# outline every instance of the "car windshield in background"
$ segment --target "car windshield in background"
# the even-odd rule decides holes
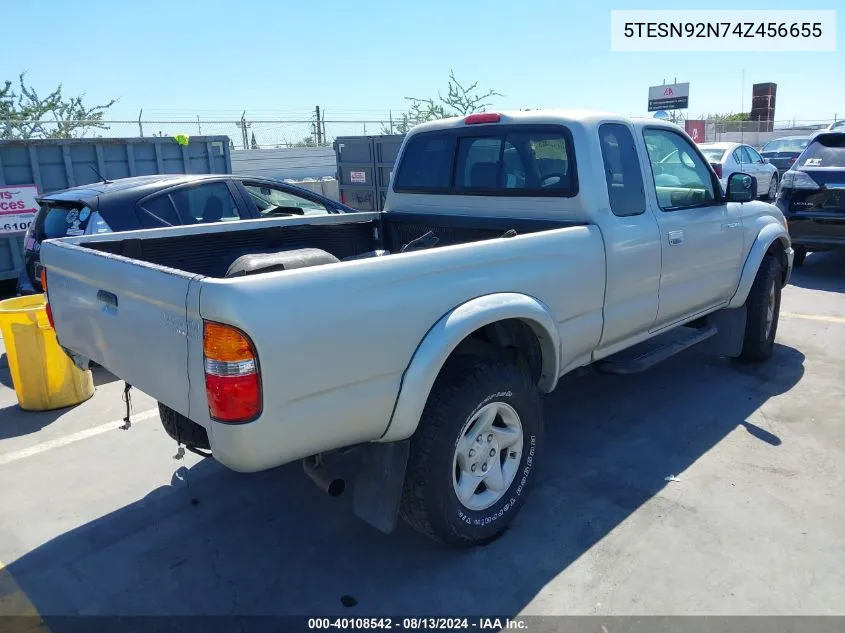
[[[84,235],[92,214],[88,207],[74,208],[50,206],[43,206],[39,213],[39,217],[36,221],[40,239],[49,239]]]
[[[701,148],[702,153],[708,161],[713,162],[720,162],[722,157],[725,152],[725,149],[709,148]]]
[[[251,196],[262,216],[290,214],[297,215],[322,215],[328,212],[324,205],[276,188],[262,185],[244,183],[244,186]]]
[[[806,149],[800,158],[800,167],[832,167],[841,168],[845,167],[845,134],[841,133],[834,134],[824,134],[820,135],[813,140]]]
[[[772,152],[801,152],[807,146],[809,139],[805,138],[801,139],[777,139],[770,141],[763,146],[761,152],[765,153]]]

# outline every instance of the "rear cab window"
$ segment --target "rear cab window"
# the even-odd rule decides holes
[[[397,193],[417,193],[492,196],[574,196],[577,192],[577,179],[570,131],[562,125],[497,125],[474,128],[470,127],[419,133],[409,140],[400,161],[393,187]]]

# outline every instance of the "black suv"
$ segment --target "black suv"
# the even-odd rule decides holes
[[[793,247],[795,251],[794,264],[800,267],[809,251],[819,251],[833,249],[845,249],[845,131],[816,133],[791,168],[784,173],[776,203],[787,219]]]
[[[201,223],[283,216],[355,212],[355,210],[323,196],[302,188],[268,179],[234,175],[149,175],[91,184],[39,196],[40,209],[25,236],[24,268],[19,277],[17,286],[18,294],[41,293],[39,254],[42,239]]]

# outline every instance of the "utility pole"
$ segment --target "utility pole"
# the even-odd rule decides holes
[[[320,105],[315,106],[316,122],[316,142],[317,146],[322,146],[322,141],[323,137],[321,120]]]
[[[241,124],[243,149],[249,149],[248,137],[247,130],[247,124],[245,118],[245,111],[243,111],[240,123]]]
[[[142,117],[143,109],[140,109],[139,114],[138,120],[139,130],[139,134],[142,138],[144,135],[143,130]]]
[[[200,115],[197,115],[197,119],[198,133],[200,135],[202,134],[200,120]]]

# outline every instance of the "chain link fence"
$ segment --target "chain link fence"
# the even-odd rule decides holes
[[[752,121],[719,121],[705,120],[705,142],[739,142],[758,147],[763,145],[770,140],[786,136],[808,136],[817,130],[823,129],[837,122],[835,118],[822,120],[800,120],[796,119],[786,120]]]
[[[392,134],[400,132],[401,122],[392,119],[322,120],[318,124],[316,118],[253,120],[247,117],[232,120],[197,118],[88,121],[20,121],[0,120],[0,139],[43,138],[120,138],[186,135],[224,135],[231,138],[231,149],[271,149],[278,148],[331,146],[334,139],[341,136]],[[835,122],[836,118],[819,120],[729,121],[705,120],[705,142],[741,142],[759,146],[772,139],[780,136],[809,134]]]

